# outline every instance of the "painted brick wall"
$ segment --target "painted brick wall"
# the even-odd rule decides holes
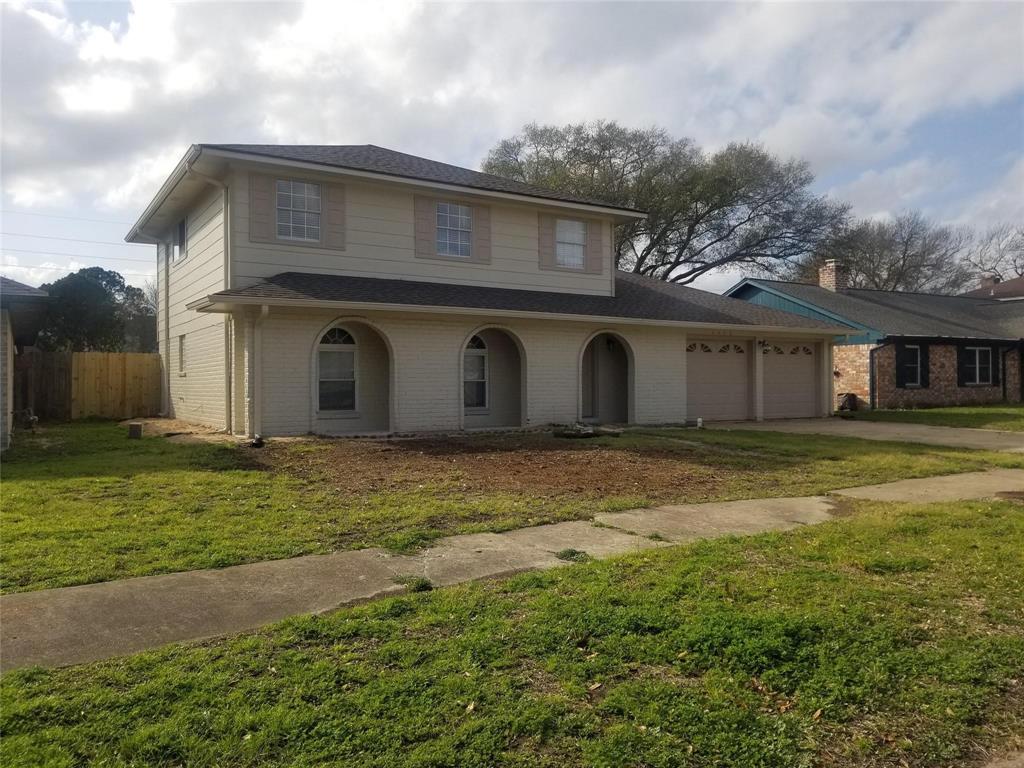
[[[870,402],[869,354],[874,344],[860,344],[858,345],[834,345],[833,350],[833,358],[834,368],[840,373],[835,379],[834,389],[838,406],[840,395],[844,393],[853,393],[857,395],[862,407],[868,406]]]
[[[930,383],[928,388],[896,388],[895,383],[895,346],[889,345],[876,352],[876,369],[877,404],[879,408],[905,408],[947,405],[967,405],[1003,402],[1003,386],[957,387],[957,351],[955,345],[929,345],[929,367]],[[1018,374],[1011,370],[1012,378],[1008,382],[1007,394],[1012,403],[1019,400]],[[1017,369],[1017,351],[1008,355],[1007,368]]]

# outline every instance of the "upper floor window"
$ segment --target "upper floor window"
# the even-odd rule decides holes
[[[467,344],[464,351],[463,372],[464,394],[464,408],[486,408],[488,391],[488,353],[486,344],[480,336],[474,335]]]
[[[467,258],[471,256],[472,219],[470,206],[453,203],[446,203],[442,202],[437,204],[436,220],[437,228],[437,255]]]
[[[968,347],[964,349],[965,358],[964,363],[964,380],[967,385],[992,385],[992,350],[988,347]]]
[[[560,267],[575,269],[583,269],[585,264],[586,225],[583,221],[564,219],[557,219],[555,230],[555,264]]]
[[[336,327],[328,330],[320,339],[317,352],[318,406],[320,411],[356,411],[356,342],[352,335],[344,329]]]
[[[276,218],[277,234],[278,238],[312,241],[320,241],[321,207],[321,184],[287,180],[276,180]]]
[[[176,226],[171,246],[171,260],[173,264],[187,257],[187,238],[188,234],[187,225],[187,219],[183,218]]]
[[[921,351],[919,345],[906,345],[904,348],[904,357],[903,361],[904,369],[904,381],[906,386],[914,387],[921,386]]]

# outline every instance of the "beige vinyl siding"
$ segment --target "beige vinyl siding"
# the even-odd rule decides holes
[[[283,271],[291,271],[431,281],[461,284],[606,295],[612,291],[611,246],[611,221],[598,219],[606,261],[600,275],[561,270],[541,270],[539,263],[538,215],[544,206],[512,204],[468,196],[427,195],[488,206],[490,223],[490,262],[481,264],[472,260],[417,258],[415,254],[415,194],[424,194],[398,184],[373,183],[345,178],[345,250],[252,241],[250,237],[249,206],[250,183],[249,172],[243,169],[231,174],[233,224],[232,229],[233,246],[232,287],[242,287]],[[341,181],[341,177],[308,173],[292,174],[282,170],[274,178],[294,178],[324,183]]]
[[[274,308],[261,324],[262,358],[266,362],[261,384],[262,430],[265,435],[296,435],[318,430],[312,407],[314,342],[320,332],[336,319],[358,320],[374,326],[388,339],[393,356],[391,362],[393,432],[450,430],[475,425],[463,418],[461,360],[465,344],[473,333],[492,326],[486,317],[422,315],[411,313],[367,312],[352,316],[322,311]],[[636,368],[633,378],[633,421],[640,423],[681,423],[685,418],[685,338],[679,330],[636,326],[618,328],[560,321],[510,320],[497,326],[517,336],[525,352],[523,362],[526,367],[526,425],[574,422],[580,418],[580,362],[586,342],[597,332],[611,329],[630,346]]]
[[[188,241],[187,258],[171,265],[166,286],[162,286],[161,299],[167,294],[169,314],[166,327],[162,308],[159,314],[160,348],[169,389],[168,400],[169,415],[192,422],[223,428],[225,424],[225,321],[222,316],[197,313],[185,307],[188,303],[222,289],[224,284],[224,231],[223,194],[219,188],[210,187],[191,209],[188,218]],[[186,364],[183,376],[179,372],[179,338],[185,336]],[[159,277],[164,278],[163,262]]]

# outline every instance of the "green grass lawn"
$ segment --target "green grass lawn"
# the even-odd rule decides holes
[[[1024,431],[1024,404],[999,404],[995,405],[925,408],[909,410],[890,410],[858,411],[848,415],[860,420],[896,422],[954,427],[1017,431]]]
[[[71,668],[12,672],[0,679],[0,761],[6,766],[279,766],[743,766],[967,766],[1024,727],[1024,506],[1006,501],[924,506],[858,503],[849,517],[791,532],[705,542],[490,582],[400,596],[323,616],[293,619],[263,631],[195,646],[179,645],[137,656]]]
[[[562,520],[591,518],[595,513],[649,504],[821,493],[844,486],[1000,466],[1024,467],[1024,456],[804,435],[684,430],[648,430],[600,440],[566,441],[539,434],[463,438],[443,443],[404,442],[392,444],[321,440],[280,444],[267,454],[226,444],[180,444],[157,437],[128,442],[120,425],[95,422],[46,427],[37,436],[17,435],[16,446],[4,454],[0,553],[1,587],[7,593],[377,545],[406,550],[446,534],[506,529]],[[388,455],[399,462],[395,471],[374,470]],[[488,466],[492,474],[483,482],[473,479]],[[352,472],[361,455],[365,466]]]

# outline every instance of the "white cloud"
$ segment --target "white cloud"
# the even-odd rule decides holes
[[[133,105],[136,86],[131,79],[115,75],[96,74],[90,76],[84,80],[58,87],[57,91],[61,98],[66,109],[73,112],[120,113],[128,111]]]
[[[962,207],[957,218],[962,223],[980,228],[984,228],[1003,223],[1024,224],[1024,156],[1014,162],[1003,177],[992,187],[975,196]]]
[[[917,207],[931,194],[941,191],[956,180],[958,170],[951,161],[933,161],[925,156],[883,170],[869,169],[850,183],[832,189],[828,192],[832,197],[850,202],[855,215],[870,218],[889,218],[906,209]]]

